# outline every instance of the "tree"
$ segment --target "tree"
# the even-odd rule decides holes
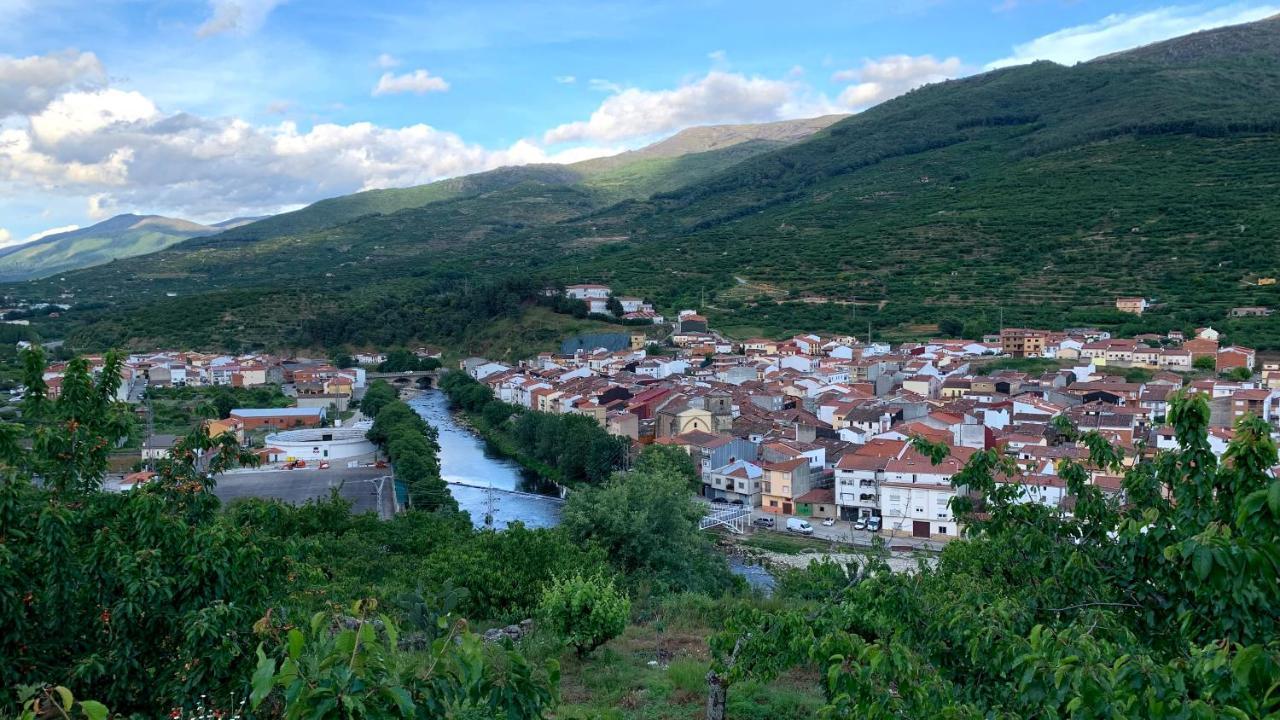
[[[22,403],[24,419],[32,425],[32,452],[28,457],[31,469],[50,487],[60,493],[84,493],[99,489],[106,472],[108,456],[118,441],[129,436],[133,427],[131,414],[115,397],[121,383],[122,360],[118,354],[109,353],[95,381],[87,362],[81,357],[69,362],[64,373],[60,392],[56,398],[49,398],[47,386],[43,379],[44,357],[37,347],[24,352],[24,382],[27,389]],[[0,428],[0,438],[14,436],[14,430]]]
[[[364,416],[371,418],[376,418],[383,407],[397,399],[398,394],[394,387],[382,380],[376,380],[370,384],[361,400],[360,409]]]
[[[570,577],[556,577],[544,591],[539,607],[539,617],[544,627],[556,634],[562,641],[574,648],[578,656],[582,657],[621,633],[626,628],[630,614],[630,601],[624,594],[615,588],[612,580],[607,580],[600,575],[590,576],[576,574]]]
[[[621,303],[617,297],[611,295],[606,302],[606,307],[609,313],[616,317],[620,318],[625,314]]]
[[[1210,355],[1202,355],[1194,359],[1192,364],[1194,369],[1209,371],[1215,370],[1216,366],[1216,360],[1214,356]]]
[[[780,612],[756,608],[728,614],[725,631],[713,637],[712,699],[738,681],[770,679],[789,666],[815,664],[825,670],[826,716],[837,718],[942,717],[1108,717],[1119,707],[1131,718],[1273,717],[1280,709],[1280,584],[1280,481],[1268,474],[1278,457],[1268,424],[1256,418],[1244,418],[1220,463],[1208,446],[1209,406],[1203,395],[1171,397],[1169,415],[1180,449],[1130,461],[1095,432],[1081,438],[1089,452],[1088,466],[1067,461],[1058,472],[1074,501],[1070,511],[1024,500],[1025,488],[1010,480],[1011,461],[994,450],[977,451],[951,482],[967,491],[952,502],[952,510],[966,523],[967,537],[949,544],[934,568],[912,574],[892,572],[874,557],[842,586],[835,577],[799,585],[834,589],[828,597],[807,604],[793,600]],[[1091,481],[1091,468],[1123,475],[1123,499],[1110,497]]]
[[[939,323],[939,332],[946,337],[960,337],[964,335],[964,325],[959,319],[949,317],[942,319]]]
[[[697,529],[702,510],[689,491],[687,478],[678,473],[667,470],[641,472],[619,473],[603,487],[583,489],[569,495],[562,517],[562,524],[570,536],[583,543],[592,542],[600,545],[616,568],[631,581],[649,581],[659,587],[715,592],[728,586],[730,580],[724,559],[715,553],[707,536]]]
[[[257,651],[258,663],[252,679],[251,705],[255,712],[274,705],[277,713],[288,720],[307,718],[361,719],[458,717],[461,710],[478,709],[485,718],[501,716],[511,720],[540,719],[555,703],[560,670],[553,659],[539,672],[516,650],[500,648],[488,654],[479,638],[468,631],[466,622],[446,615],[419,627],[414,638],[402,637],[392,618],[375,614],[375,600],[357,602],[346,617],[317,613],[305,628],[270,628],[278,638],[278,648],[268,655],[261,644]],[[402,643],[421,648],[420,655],[401,648]]]
[[[1251,368],[1245,367],[1234,367],[1224,373],[1225,377],[1229,380],[1241,382],[1250,380],[1253,376],[1253,372]]]
[[[640,455],[635,466],[635,472],[642,474],[659,474],[683,478],[690,489],[697,491],[701,483],[700,477],[691,455],[684,449],[676,446],[658,445],[648,445]]]

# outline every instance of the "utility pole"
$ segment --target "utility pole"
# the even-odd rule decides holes
[[[493,528],[495,522],[495,518],[497,510],[497,500],[491,481],[487,487],[486,496],[486,507],[484,521],[486,528]]]

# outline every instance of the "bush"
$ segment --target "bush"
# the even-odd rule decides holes
[[[582,657],[621,633],[626,627],[630,613],[630,601],[624,594],[616,589],[612,580],[605,580],[602,575],[584,576],[579,574],[568,578],[556,578],[544,592],[539,608],[539,615],[545,627],[575,649],[578,656]]]

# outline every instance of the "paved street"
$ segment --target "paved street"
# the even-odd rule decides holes
[[[218,477],[215,493],[224,502],[246,497],[277,498],[293,504],[301,504],[311,499],[327,497],[331,488],[340,487],[341,497],[353,503],[353,512],[357,513],[375,511],[377,504],[377,484],[367,481],[390,475],[390,469],[333,467],[327,470],[307,469],[284,471],[260,470],[231,472]],[[389,478],[383,486],[383,518],[390,517],[394,512],[394,488]]]
[[[869,547],[872,542],[870,532],[855,530],[852,522],[838,521],[833,526],[823,526],[820,518],[803,518],[809,521],[814,530],[812,537],[819,539],[865,547]],[[937,551],[943,547],[944,543],[931,540],[909,537],[892,537],[882,532],[881,536],[888,547],[906,547]],[[790,535],[785,529],[786,519],[790,516],[776,515],[756,511],[752,516],[753,521],[756,517],[771,517],[777,522],[774,531]],[[768,529],[751,527],[755,532],[770,532]]]

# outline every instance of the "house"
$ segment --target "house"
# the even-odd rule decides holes
[[[144,462],[160,460],[169,458],[173,447],[178,439],[176,435],[168,434],[154,434],[147,438],[141,449],[141,458]]]
[[[846,520],[854,520],[860,517],[878,516],[880,512],[879,499],[879,484],[883,481],[885,468],[891,457],[878,457],[872,454],[846,453],[837,463],[835,469],[835,481],[836,501],[839,508],[839,516]],[[899,448],[906,446],[900,443]]]
[[[1245,389],[1236,391],[1232,396],[1232,419],[1236,420],[1246,415],[1250,415],[1274,422],[1277,418],[1280,393],[1274,390],[1260,389]]]
[[[795,498],[796,506],[796,514],[803,517],[811,517],[817,519],[838,518],[838,511],[834,498],[834,491],[830,488],[815,488],[804,494]]]
[[[952,448],[952,454],[935,466],[928,458],[913,449],[907,449],[900,458],[891,459],[886,463],[884,480],[881,484],[880,509],[885,524],[884,529],[894,535],[903,534],[921,538],[950,539],[958,535],[960,527],[951,509],[951,502],[962,490],[951,486],[951,477],[960,471],[973,450],[966,448]]]
[[[1044,354],[1047,332],[1039,330],[1020,328],[1002,328],[999,337],[1002,353],[1018,357],[1040,357]]]
[[[249,409],[245,408],[233,409],[230,414],[231,418],[241,421],[245,430],[250,431],[258,429],[308,428],[319,427],[323,424],[327,416],[327,407],[307,408],[288,408]]]
[[[594,299],[607,300],[611,294],[611,290],[608,286],[596,284],[574,284],[565,287],[565,296],[574,299],[588,301]]]
[[[1218,372],[1223,372],[1237,368],[1244,368],[1252,371],[1256,363],[1256,351],[1250,348],[1238,346],[1232,346],[1218,350],[1216,356],[1215,367]]]
[[[1192,362],[1201,357],[1209,356],[1211,357],[1215,355],[1219,346],[1216,337],[1216,332],[1213,332],[1214,338],[1207,338],[1199,336],[1190,340],[1185,341],[1181,346],[1182,350],[1190,353]]]
[[[1147,300],[1141,297],[1120,297],[1115,300],[1115,306],[1118,311],[1128,313],[1140,315],[1144,313],[1150,306]]]
[[[766,462],[759,464],[766,474],[762,482],[761,509],[766,512],[787,515],[794,515],[796,511],[796,498],[802,496],[811,490],[811,468],[806,458],[801,457],[786,461],[772,463]]]
[[[707,319],[703,316],[696,314],[686,314],[682,313],[678,322],[678,331],[683,334],[694,333],[704,333],[708,332],[708,326]]]
[[[1265,317],[1270,316],[1273,312],[1272,308],[1258,306],[1233,307],[1229,313],[1229,317]]]
[[[243,422],[234,418],[228,418],[221,420],[210,420],[206,422],[206,426],[209,436],[215,438],[225,433],[231,433],[239,444],[244,444],[245,439]]]
[[[700,473],[704,477],[714,469],[723,467],[737,460],[755,461],[757,454],[757,445],[749,440],[729,435],[716,434],[699,430],[695,430],[675,436],[662,438],[656,443],[684,448],[689,453]]]
[[[736,460],[726,465],[712,470],[704,479],[703,495],[716,501],[741,504],[747,507],[758,508],[761,504],[761,494],[764,471],[759,465],[745,460]]]

